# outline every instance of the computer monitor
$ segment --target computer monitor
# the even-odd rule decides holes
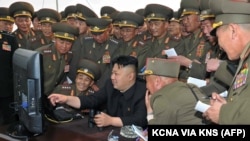
[[[19,122],[16,126],[9,131],[9,135],[16,137],[26,137],[33,136],[41,134],[44,130],[43,113],[42,106],[43,86],[42,77],[43,79],[42,73],[43,75],[42,68],[42,57],[40,53],[36,51],[29,50],[21,48],[19,48],[14,52],[13,59],[13,70],[14,92],[14,100]]]

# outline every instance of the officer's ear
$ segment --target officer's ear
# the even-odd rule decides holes
[[[167,19],[166,21],[163,21],[165,26],[165,29],[168,29],[170,23]]]
[[[238,32],[239,28],[238,30],[239,26],[236,24],[229,24],[228,26],[230,30],[231,34],[231,39],[236,39],[237,35],[238,37]]]

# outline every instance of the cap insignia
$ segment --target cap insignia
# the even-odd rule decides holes
[[[78,13],[78,16],[82,17],[83,16],[82,13]]]
[[[84,69],[84,72],[87,73],[88,71],[88,69]]]
[[[127,23],[126,19],[125,21],[122,21],[122,24],[127,24]]]
[[[151,75],[153,74],[153,71],[151,70],[146,70],[145,69],[144,74]]]
[[[151,17],[155,17],[155,13],[151,13],[150,15]]]
[[[68,33],[64,33],[64,36],[67,37],[70,35]]]
[[[213,23],[213,28],[216,28],[224,24],[222,23],[224,22],[220,21],[216,23]]]
[[[96,26],[92,29],[95,31],[98,31],[100,28]]]

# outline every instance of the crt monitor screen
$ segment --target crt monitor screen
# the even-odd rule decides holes
[[[19,48],[14,52],[13,59],[13,68],[14,90],[14,100],[17,105],[18,105],[16,109],[17,109],[19,121],[30,133],[39,134],[43,132],[43,124],[42,99],[43,88],[42,75],[42,58],[40,52]]]

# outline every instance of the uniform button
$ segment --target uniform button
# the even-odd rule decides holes
[[[188,54],[190,56],[193,54]]]
[[[230,98],[231,103],[233,100],[233,98]]]
[[[130,111],[130,108],[128,108],[128,111]]]

